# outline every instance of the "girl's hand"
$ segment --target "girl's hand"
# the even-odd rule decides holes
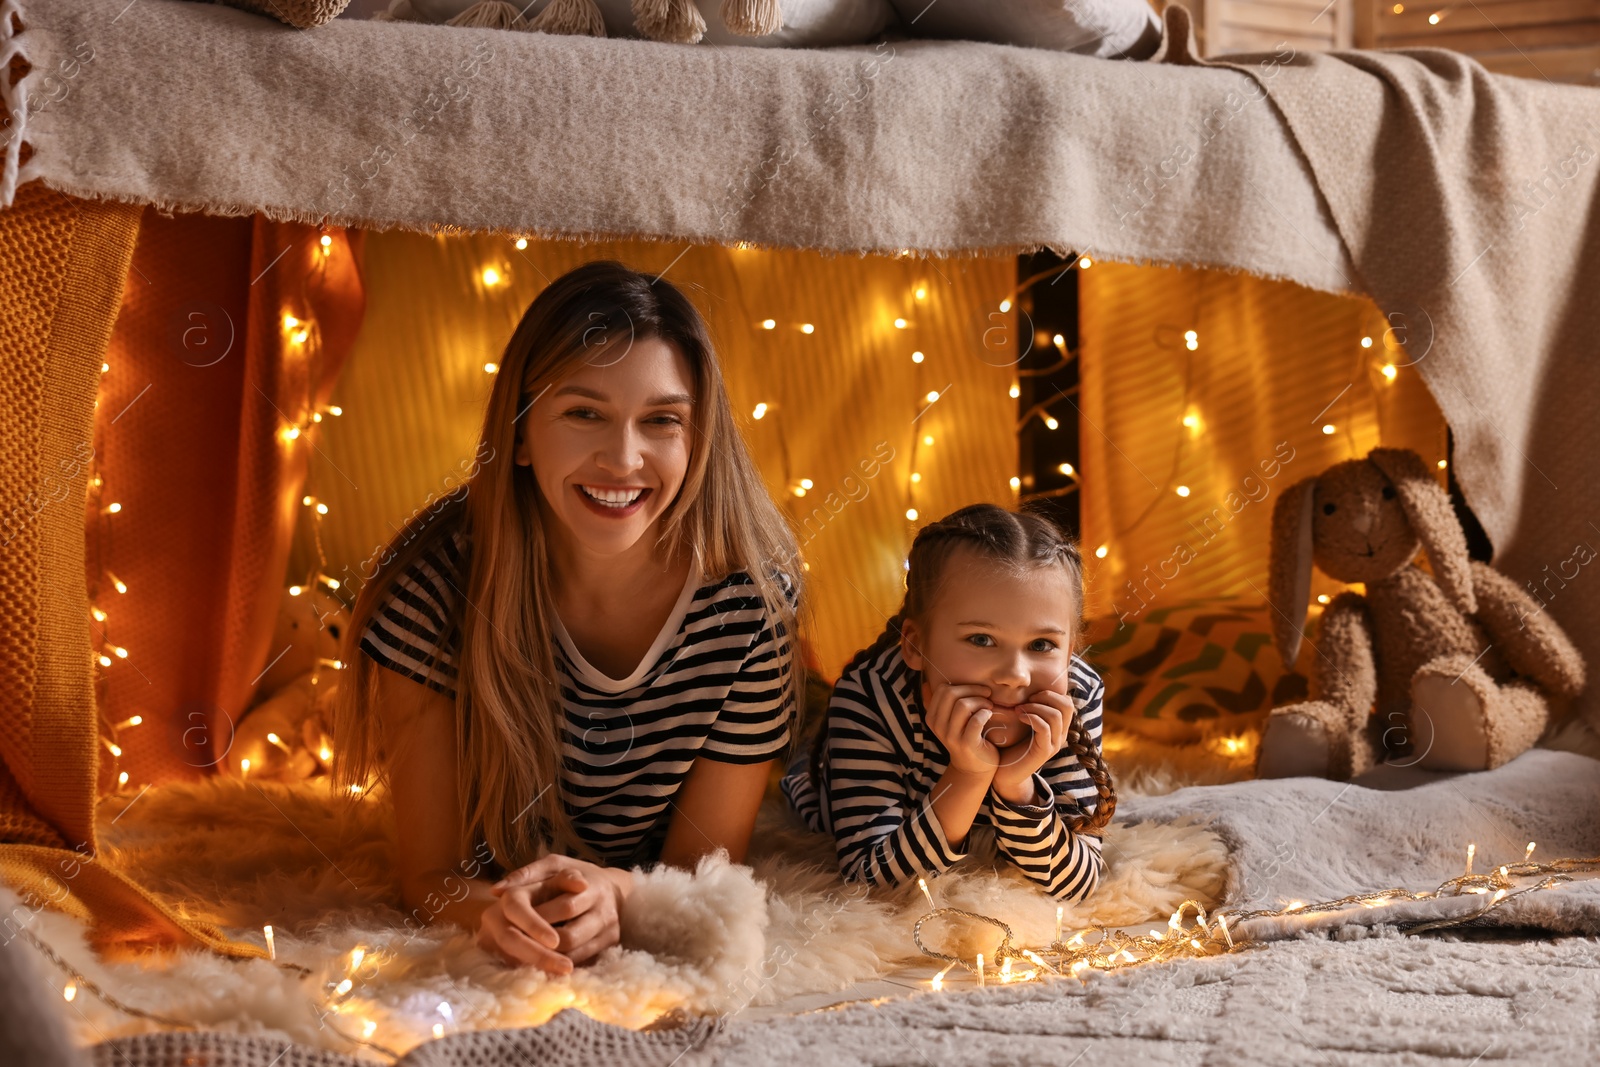
[[[947,685],[930,683],[932,698],[927,709],[928,726],[949,752],[951,769],[963,774],[987,779],[993,776],[999,763],[1000,753],[996,746],[983,737],[983,728],[993,713],[989,704],[990,688],[980,684]]]
[[[1040,799],[1034,796],[1033,776],[1065,746],[1068,727],[1076,710],[1068,696],[1049,690],[1042,690],[1021,706],[1021,721],[1032,727],[1029,738],[999,751],[998,766],[993,779],[993,788],[1005,799],[1014,803],[1035,804]]]
[[[586,962],[620,940],[620,909],[632,887],[631,872],[552,854],[518,869],[490,888],[498,899],[484,911],[479,930],[478,944],[514,965],[532,964],[554,975],[570,974],[575,965]]]

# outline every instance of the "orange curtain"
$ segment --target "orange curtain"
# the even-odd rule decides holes
[[[96,471],[103,483],[89,490],[87,575],[92,603],[106,617],[96,623],[97,653],[113,661],[101,671],[101,715],[121,755],[106,761],[101,786],[114,789],[125,771],[128,785],[204,776],[229,756],[234,724],[248,705],[267,660],[308,465],[322,433],[312,414],[326,403],[361,322],[365,303],[359,264],[360,236],[266,219],[146,213],[100,388]]]
[[[0,873],[30,910],[53,907],[86,921],[94,948],[106,955],[196,942],[232,956],[264,956],[263,947],[232,940],[215,925],[189,920],[94,858],[96,799],[123,773],[111,752],[118,732],[126,758],[150,781],[180,773],[190,749],[202,752],[247,701],[269,639],[311,435],[281,432],[325,398],[361,318],[361,288],[350,241],[333,232],[327,250],[309,228],[264,221],[145,217],[149,249],[141,242],[139,206],[78,200],[30,183],[0,217],[0,399],[8,417],[0,424]],[[219,360],[190,329],[192,301],[238,326],[235,342]],[[207,704],[203,744],[171,727],[187,700]],[[303,336],[283,329],[284,307],[301,307],[311,326]],[[137,705],[141,725],[112,730]]]

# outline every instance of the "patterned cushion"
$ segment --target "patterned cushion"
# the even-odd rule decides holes
[[[1116,617],[1098,618],[1087,622],[1085,659],[1100,672],[1105,683],[1104,707],[1107,724],[1121,724],[1141,734],[1165,741],[1192,741],[1215,727],[1224,730],[1260,725],[1271,708],[1305,698],[1309,684],[1303,674],[1286,671],[1270,637],[1269,606],[1259,601],[1234,596],[1191,600],[1150,609],[1136,619],[1120,623]]]

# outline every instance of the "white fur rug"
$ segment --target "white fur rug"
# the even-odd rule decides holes
[[[316,783],[286,786],[217,779],[106,799],[100,813],[101,842],[110,860],[188,913],[260,941],[263,924],[273,925],[278,959],[313,969],[307,980],[262,961],[232,961],[188,950],[142,964],[98,962],[85,946],[77,923],[52,911],[31,916],[32,930],[92,980],[131,1005],[210,1028],[352,1053],[367,1030],[372,1043],[400,1053],[443,1032],[537,1026],[568,1006],[608,1023],[638,1029],[670,1010],[726,1014],[811,993],[835,992],[919,961],[910,926],[927,909],[915,885],[894,893],[868,893],[837,878],[830,841],[805,831],[779,803],[764,806],[748,868],[708,859],[695,875],[664,868],[643,881],[624,917],[624,943],[566,979],[504,968],[452,927],[407,931],[390,875],[394,830],[386,805],[375,795],[351,822]],[[1068,909],[1066,922],[1075,927],[1163,919],[1187,897],[1213,903],[1225,883],[1228,854],[1219,836],[1190,817],[1133,825],[1121,819],[1107,836],[1108,874],[1091,902]],[[1049,941],[1055,926],[1055,902],[1013,871],[986,864],[981,841],[966,866],[934,881],[940,902],[1006,918],[1023,942]],[[1184,781],[1235,779],[1247,771],[1246,759],[1133,742],[1120,755],[1143,754],[1145,789],[1171,788]],[[161,1029],[84,995],[75,999],[68,1018],[81,1044]],[[359,946],[367,953],[348,996],[329,992],[349,971],[350,952]],[[35,963],[60,987],[67,978],[42,958]],[[1139,773],[1128,768],[1124,796],[1137,790]]]

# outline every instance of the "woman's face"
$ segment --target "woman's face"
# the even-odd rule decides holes
[[[901,651],[909,667],[921,671],[923,707],[930,707],[941,685],[986,685],[992,714],[983,736],[1000,749],[1028,740],[1031,729],[1021,719],[1018,707],[1044,690],[1068,695],[1074,619],[1077,613],[1071,582],[1064,566],[1040,566],[1018,574],[959,548],[947,561],[943,586],[930,609],[926,632],[908,621]]]
[[[655,337],[624,342],[596,354],[536,398],[523,417],[515,453],[516,463],[531,466],[549,511],[577,544],[602,557],[622,553],[637,543],[675,499],[689,468],[694,389],[692,367],[676,347]]]

